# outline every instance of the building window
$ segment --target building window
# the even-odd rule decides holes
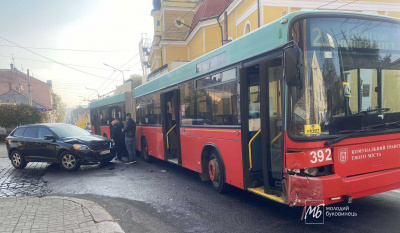
[[[156,22],[156,26],[160,26],[160,20],[157,20]]]
[[[244,35],[249,33],[251,30],[251,26],[249,21],[247,21],[244,29]]]

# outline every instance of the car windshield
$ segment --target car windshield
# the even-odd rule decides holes
[[[51,129],[58,137],[62,138],[73,137],[82,136],[86,136],[91,135],[89,132],[79,127],[71,125],[63,125],[61,126],[57,126],[51,127]]]
[[[289,130],[292,136],[315,137],[337,135],[356,131],[372,125],[395,122],[400,120],[400,70],[400,24],[391,22],[357,18],[308,18],[294,23],[292,32],[293,40],[297,42],[302,52],[304,64],[304,78],[301,85],[289,88]],[[399,126],[395,124],[388,124],[392,128]],[[383,126],[380,131],[388,129]]]

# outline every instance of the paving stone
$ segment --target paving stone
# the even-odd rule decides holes
[[[79,222],[78,219],[89,211],[85,207],[70,200],[64,200],[60,198],[56,198],[23,197],[24,198],[0,198],[0,215],[4,221],[0,221],[0,232],[30,232],[34,233],[49,232],[68,232],[72,233],[79,232],[92,232],[97,233],[98,231],[96,224],[91,216],[82,217],[83,222]]]
[[[8,158],[0,158],[0,197],[8,197],[15,196],[19,197],[26,196],[44,195],[48,193],[47,184],[42,178],[48,171],[48,163],[28,163],[27,168],[19,170],[14,168]]]
[[[52,191],[47,188],[47,181],[43,180],[43,177],[49,170],[47,163],[28,163],[25,169],[18,170],[13,167],[7,156],[2,156],[3,151],[0,150],[0,233],[15,232],[23,233],[60,232],[79,233],[86,232],[95,233],[99,232],[97,224],[108,224],[114,222],[109,222],[91,214],[97,212],[97,215],[103,216],[104,212],[99,215],[98,207],[92,204],[87,206],[88,201],[72,198],[42,197]],[[117,225],[109,232],[123,232],[121,228]]]

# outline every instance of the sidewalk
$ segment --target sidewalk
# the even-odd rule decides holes
[[[0,198],[0,232],[5,233],[23,233],[27,232],[38,233],[54,232],[73,233],[77,232],[82,233],[86,232],[91,233],[123,233],[123,231],[106,210],[94,202],[76,198],[58,197],[7,197],[5,198]]]

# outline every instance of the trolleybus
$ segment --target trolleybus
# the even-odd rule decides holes
[[[110,133],[111,122],[115,119],[119,119],[121,122],[125,120],[125,116],[126,112],[130,112],[134,111],[133,104],[132,105],[133,97],[133,92],[126,92],[118,94],[94,101],[89,103],[90,113],[91,129],[93,134],[94,134],[106,137],[110,139],[111,134]]]
[[[199,173],[203,180],[211,180],[214,187],[222,193],[231,185],[291,206],[304,206],[308,200],[313,205],[335,203],[400,188],[400,21],[392,18],[365,14],[340,12],[301,11],[289,14],[135,89],[137,128],[137,146],[146,161],[156,158],[174,163]]]

